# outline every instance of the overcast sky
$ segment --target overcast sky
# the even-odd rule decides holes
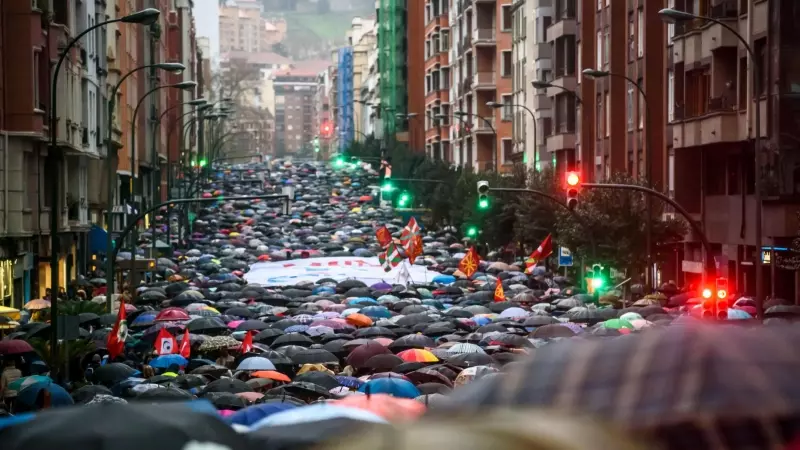
[[[193,12],[198,36],[208,37],[210,39],[212,55],[212,60],[217,61],[219,54],[219,33],[218,10],[218,0],[194,0],[194,5]]]

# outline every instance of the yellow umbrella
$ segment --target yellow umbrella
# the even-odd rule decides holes
[[[20,310],[14,308],[2,306],[0,306],[0,316],[4,316],[16,321],[20,319]]]

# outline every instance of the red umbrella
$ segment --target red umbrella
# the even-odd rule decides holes
[[[173,309],[171,308],[163,310],[156,316],[155,320],[156,322],[177,321],[189,321],[190,319],[189,315],[184,311],[180,309]]]
[[[29,343],[23,340],[4,340],[0,342],[0,355],[13,355],[26,353],[33,352],[34,350]]]

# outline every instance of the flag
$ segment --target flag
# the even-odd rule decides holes
[[[119,355],[123,353],[128,333],[128,329],[126,317],[124,298],[120,302],[117,320],[112,330],[107,337],[107,350],[109,354],[109,360],[112,361]]]
[[[400,240],[410,262],[413,264],[418,256],[422,255],[423,250],[423,246],[421,234],[421,229],[413,216],[401,232]]]
[[[386,247],[385,251],[379,254],[379,262],[383,267],[385,272],[389,272],[401,262],[405,257],[402,251],[402,247],[392,242]]]
[[[392,170],[392,165],[387,161],[382,159],[381,163],[380,168],[385,170],[384,176],[384,180],[385,179],[391,178]]]
[[[191,354],[191,350],[190,333],[187,327],[184,332],[183,338],[180,345],[179,354],[185,358],[189,359]]]
[[[253,331],[249,330],[245,336],[242,342],[240,349],[242,353],[247,353],[253,350]]]
[[[497,302],[502,302],[506,301],[506,296],[505,298],[504,290],[502,285],[502,281],[498,278],[496,281],[496,287],[494,293],[494,301]]]
[[[548,235],[541,243],[535,251],[533,251],[526,261],[526,273],[530,273],[535,265],[540,261],[544,260],[552,254],[552,235],[548,233]]]
[[[176,338],[167,331],[165,328],[160,329],[155,341],[155,350],[156,354],[161,355],[173,354],[178,348]]]
[[[385,224],[376,230],[376,234],[377,240],[381,247],[385,248],[392,242],[392,238],[391,234]]]
[[[475,249],[472,246],[464,257],[460,262],[457,269],[464,273],[467,277],[471,277],[477,270],[480,262],[480,258]]]

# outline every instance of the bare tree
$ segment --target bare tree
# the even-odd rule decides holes
[[[211,88],[211,99],[216,101],[225,98],[230,98],[236,106],[240,105],[245,106],[246,101],[249,96],[257,95],[257,91],[261,88],[261,72],[256,66],[250,65],[246,59],[235,58],[223,61],[219,71],[212,75]]]

